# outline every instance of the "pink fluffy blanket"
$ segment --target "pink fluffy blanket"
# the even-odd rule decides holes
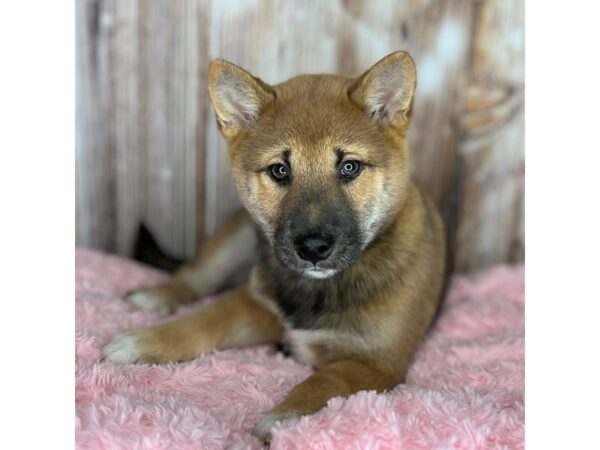
[[[221,351],[201,356],[188,363],[163,365],[117,365],[101,361],[101,349],[117,333],[123,330],[160,321],[159,316],[134,310],[123,301],[124,293],[134,287],[160,282],[166,275],[130,261],[86,250],[76,252],[76,444],[79,449],[258,449],[263,446],[249,433],[255,423],[295,385],[311,374],[311,368],[299,364],[268,347]],[[291,426],[275,426],[271,449],[509,449],[524,448],[524,267],[497,267],[481,274],[454,277],[438,321],[416,356],[406,382],[387,393],[360,392],[346,399],[334,398],[322,411]],[[177,313],[183,314],[202,305],[195,305]]]

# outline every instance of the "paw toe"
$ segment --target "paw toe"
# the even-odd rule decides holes
[[[109,344],[104,347],[103,352],[106,360],[118,363],[134,363],[140,360],[141,355],[137,347],[135,337],[126,333],[115,336]]]
[[[151,312],[156,312],[160,314],[165,315],[170,313],[170,309],[164,300],[159,296],[150,292],[139,290],[138,291],[134,291],[127,295],[126,299],[129,304],[141,310]]]
[[[272,412],[261,419],[255,426],[253,430],[253,433],[257,438],[266,443],[270,442],[271,438],[271,430],[276,423],[283,422],[287,425],[291,425],[296,422],[301,418],[301,415],[294,412]]]

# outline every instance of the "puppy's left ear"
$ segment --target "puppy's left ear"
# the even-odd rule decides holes
[[[373,120],[384,125],[391,125],[397,128],[402,134],[408,128],[416,85],[416,68],[410,53],[399,51],[385,57],[379,61],[360,77],[356,81],[350,88],[348,92],[351,99],[363,109]]]

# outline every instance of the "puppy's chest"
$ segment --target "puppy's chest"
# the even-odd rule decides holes
[[[326,364],[328,355],[335,354],[335,348],[331,345],[335,340],[336,333],[331,330],[307,330],[295,329],[287,326],[284,335],[280,343],[278,343],[278,349],[283,352],[286,356],[290,356],[299,362],[316,367]]]
[[[331,282],[315,282],[311,280],[307,283],[275,283],[275,301],[282,316],[285,328],[285,332],[280,347],[282,351],[300,362],[318,367],[324,364],[343,350],[340,342],[349,342],[344,329],[347,321],[345,315],[345,302],[340,297],[340,288]]]
[[[273,285],[276,303],[284,318],[285,322],[289,324],[291,328],[300,329],[310,329],[326,327],[331,320],[339,319],[343,312],[343,307],[338,298],[340,289],[332,282],[315,282],[311,280],[307,282],[295,282],[284,279],[274,280]]]
[[[361,300],[363,293],[352,284],[348,285],[347,280],[335,277],[323,280],[316,280],[305,278],[266,266],[258,266],[253,275],[253,292],[258,299],[281,317],[285,330],[280,349],[298,361],[318,367],[361,343],[363,333]]]

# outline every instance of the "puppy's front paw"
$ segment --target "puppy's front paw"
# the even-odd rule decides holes
[[[111,342],[104,349],[104,355],[107,361],[126,364],[143,363],[161,364],[172,362],[188,360],[196,356],[197,345],[193,335],[186,326],[179,321],[128,331],[115,336]],[[191,341],[185,339],[191,335]]]
[[[126,297],[127,302],[131,305],[141,310],[151,312],[156,312],[162,315],[166,315],[173,312],[168,300],[166,299],[164,294],[158,289],[149,288],[147,289],[140,289],[130,292]]]
[[[104,347],[103,352],[106,360],[118,363],[126,364],[127,363],[135,363],[140,361],[142,355],[137,346],[137,339],[134,333],[123,333],[114,337],[110,343]]]
[[[279,412],[273,411],[261,419],[255,426],[253,430],[253,434],[264,443],[269,443],[271,440],[271,430],[274,425],[279,422],[283,422],[287,425],[291,425],[299,420],[303,416],[296,412],[289,411],[285,412]]]
[[[118,363],[128,364],[137,363],[164,363],[176,361],[180,360],[180,355],[178,354],[177,337],[176,331],[169,330],[169,326],[160,326],[142,328],[120,334],[114,337],[110,343],[104,347],[103,352],[106,360]],[[170,341],[169,337],[175,337],[174,341]]]

